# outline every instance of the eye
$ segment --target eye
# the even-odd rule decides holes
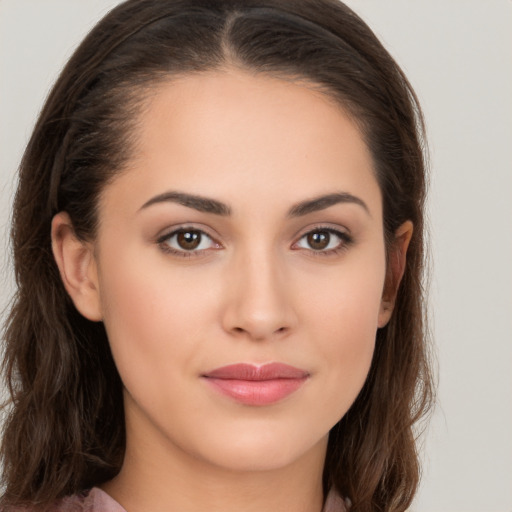
[[[310,250],[316,252],[320,252],[327,253],[336,252],[344,248],[352,242],[352,238],[346,233],[329,228],[318,228],[303,235],[295,245],[297,248]]]
[[[186,253],[193,253],[210,249],[220,248],[220,244],[216,242],[207,234],[202,230],[191,228],[181,228],[161,237],[158,241],[158,244],[166,251],[183,255],[192,255]]]

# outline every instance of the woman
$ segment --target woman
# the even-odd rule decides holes
[[[406,78],[366,25],[344,5],[334,0],[129,0],[108,14],[77,49],[51,92],[23,158],[14,209],[12,233],[18,291],[5,331],[6,353],[4,366],[13,399],[2,442],[6,511],[22,505],[32,510],[297,510],[405,511],[415,494],[419,472],[413,424],[428,410],[432,394],[426,354],[422,295],[424,172],[421,111]]]

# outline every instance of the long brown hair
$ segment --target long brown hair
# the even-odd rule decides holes
[[[98,195],[111,178],[127,166],[135,142],[131,134],[146,97],[156,83],[173,75],[219,69],[228,64],[259,73],[309,80],[340,102],[358,124],[370,150],[383,199],[384,231],[388,245],[397,227],[407,219],[414,223],[414,232],[394,312],[388,325],[377,332],[375,355],[366,383],[350,410],[331,431],[324,473],[324,489],[332,487],[352,501],[352,512],[403,511],[410,505],[418,484],[419,468],[413,424],[430,409],[433,393],[428,357],[423,288],[425,169],[422,114],[417,99],[404,74],[365,23],[338,0],[130,0],[116,7],[91,31],[64,68],[44,106],[21,163],[13,211],[12,242],[17,290],[4,332],[5,344],[4,372],[11,396],[1,449],[5,507],[27,504],[42,510],[58,498],[94,486],[114,477],[122,465],[125,443],[122,384],[114,364],[103,325],[86,320],[77,311],[63,288],[51,250],[50,223],[57,211],[69,213],[78,237],[84,240],[95,238]]]

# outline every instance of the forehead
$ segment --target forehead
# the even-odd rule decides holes
[[[270,200],[272,193],[291,203],[316,195],[338,191],[367,195],[366,200],[380,210],[380,192],[374,176],[371,156],[357,126],[338,103],[313,85],[303,81],[286,80],[232,69],[184,75],[159,84],[153,91],[138,121],[135,135],[136,147],[126,180],[140,180],[136,191],[149,196],[176,189],[226,200],[251,198],[258,194]]]

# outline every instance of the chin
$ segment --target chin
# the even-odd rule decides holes
[[[254,431],[248,430],[229,435],[209,444],[203,452],[202,457],[214,465],[229,471],[242,472],[274,471],[292,465],[305,457],[311,457],[324,459],[327,445],[328,434],[319,437],[308,435],[304,432],[290,431],[283,433],[270,426]]]

